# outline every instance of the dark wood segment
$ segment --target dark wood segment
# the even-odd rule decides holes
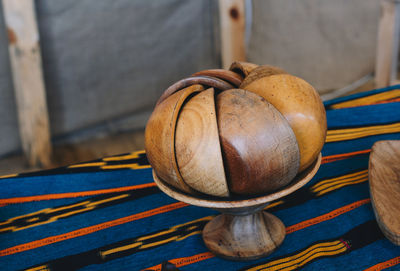
[[[296,138],[286,119],[282,116],[276,108],[261,97],[249,91],[238,89],[233,89],[220,93],[217,97],[217,119],[228,184],[232,193],[249,195],[270,192],[286,185],[294,178],[298,170],[300,157]]]

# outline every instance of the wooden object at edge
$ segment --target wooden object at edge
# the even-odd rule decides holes
[[[399,48],[400,24],[400,1],[396,0],[381,0],[381,17],[379,23],[377,42],[376,60],[375,67],[375,84],[376,88],[380,88],[395,84],[399,82],[397,78],[398,52]]]
[[[379,226],[386,237],[392,242],[397,245],[400,245],[400,140],[393,140],[391,141],[379,141],[374,144],[371,151],[369,165],[369,181],[371,197],[371,200],[376,218]]]
[[[50,166],[51,149],[49,122],[46,100],[45,88],[43,78],[41,56],[38,31],[33,0],[16,1],[14,0],[2,0],[4,16],[8,34],[9,42],[9,50],[13,81],[18,113],[20,135],[23,150],[31,166],[40,165],[46,167]]]
[[[221,46],[222,67],[228,70],[232,62],[237,61],[246,61],[245,42],[245,7],[244,0],[219,0],[219,12],[220,24]]]

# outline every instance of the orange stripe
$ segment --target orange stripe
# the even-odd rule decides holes
[[[68,193],[50,194],[33,196],[21,197],[10,198],[4,199],[0,199],[0,204],[11,204],[28,202],[46,200],[60,199],[67,198],[71,198],[89,196],[95,195],[112,193],[144,188],[157,186],[154,182],[150,183],[142,184],[138,185],[121,187],[115,188],[105,189],[90,191],[74,192]]]
[[[286,227],[286,233],[289,234],[294,232],[308,227],[334,218],[340,215],[355,209],[365,204],[370,202],[370,198],[361,200],[334,210],[324,215],[319,216],[315,218],[310,219],[288,227]],[[209,252],[205,252],[207,253],[202,253],[187,257],[173,259],[168,261],[176,265],[176,267],[181,267],[187,265],[204,260],[214,257],[214,255]],[[147,270],[161,271],[161,264],[148,268],[145,269]],[[179,266],[178,266],[175,262],[179,263]]]
[[[163,213],[184,207],[189,205],[188,204],[180,202],[175,203],[156,208],[151,210],[128,216],[110,221],[95,225],[83,228],[77,230],[62,234],[53,236],[30,242],[12,247],[0,251],[0,257],[22,252],[44,246],[54,243],[78,237],[89,234],[112,227],[144,218],[155,215]]]
[[[391,100],[382,101],[374,103],[372,104],[382,104],[386,103],[399,102],[400,100],[400,96],[399,98],[389,99]]]
[[[368,199],[361,200],[347,205],[320,216],[307,220],[301,222],[297,224],[295,224],[286,228],[286,233],[289,234],[294,232],[308,227],[334,218],[345,213],[355,209],[365,204],[370,202],[370,201],[369,197]]]
[[[191,264],[214,257],[214,255],[210,252],[204,252],[206,253],[202,253],[195,255],[187,257],[178,258],[170,260],[169,262],[173,264],[178,268],[183,266]],[[146,270],[161,271],[162,265],[163,264],[158,264],[158,265],[148,268],[144,269]]]
[[[323,164],[345,159],[362,154],[370,153],[371,149],[365,149],[367,150],[363,150],[347,153],[339,154],[327,156],[322,157],[321,165],[322,164]]]
[[[379,263],[375,265],[364,270],[365,271],[378,271],[394,266],[398,264],[400,264],[400,256],[396,257],[387,261]]]

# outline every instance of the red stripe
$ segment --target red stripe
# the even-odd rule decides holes
[[[3,205],[9,204],[22,203],[35,201],[48,200],[60,199],[67,198],[71,198],[89,196],[119,192],[121,192],[138,189],[157,186],[153,181],[152,183],[141,184],[139,185],[129,186],[114,188],[97,190],[89,191],[75,192],[65,193],[51,194],[41,195],[22,197],[16,197],[12,198],[0,199],[0,204],[5,204]]]
[[[322,164],[328,163],[332,162],[342,160],[359,155],[368,153],[372,150],[370,149],[365,149],[367,150],[363,150],[352,152],[346,153],[333,155],[327,156],[322,157],[321,165]]]
[[[400,256],[399,256],[392,259],[388,260],[384,262],[379,263],[373,266],[366,269],[364,270],[367,271],[379,271],[396,265],[400,264]]]

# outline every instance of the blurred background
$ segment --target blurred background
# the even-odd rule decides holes
[[[378,0],[213,0],[165,0],[161,1],[129,0],[49,0],[23,1],[3,0],[0,15],[0,174],[55,167],[111,155],[130,152],[144,148],[143,132],[147,120],[159,96],[172,83],[199,70],[226,67],[229,60],[245,60],[259,64],[276,65],[309,82],[326,98],[374,87],[374,73],[376,64],[378,31],[382,7]],[[35,120],[34,108],[39,102],[39,121]],[[44,141],[44,147],[34,148],[38,141]],[[34,39],[23,39],[32,34]]]

